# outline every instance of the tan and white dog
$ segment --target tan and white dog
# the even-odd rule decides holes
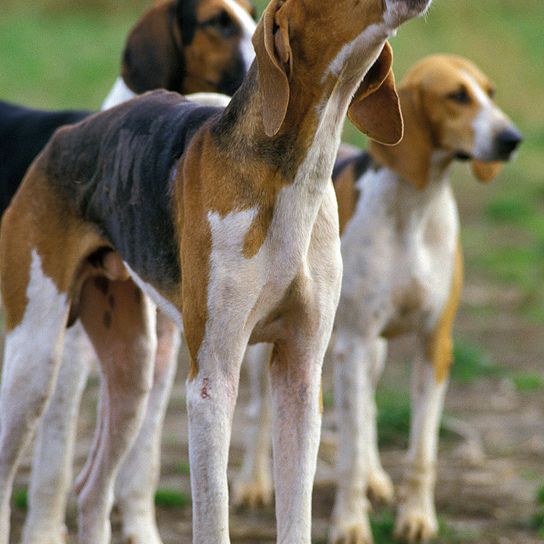
[[[167,0],[145,13],[128,35],[123,54],[121,75],[102,106],[107,109],[147,91],[163,87],[190,95],[190,99],[201,104],[225,106],[229,99],[224,95],[210,92],[233,93],[243,80],[254,58],[254,51],[251,41],[255,28],[252,4],[245,0]],[[81,325],[77,321],[65,334],[64,353],[55,390],[38,428],[29,493],[29,507],[22,538],[23,544],[58,544],[66,539],[65,514],[68,493],[72,486],[72,460],[80,400],[95,356]],[[153,384],[144,420],[136,441],[122,465],[116,481],[115,499],[121,515],[124,538],[133,544],[161,544],[155,518],[154,497],[160,471],[160,444],[163,418],[177,365],[179,332],[170,320],[159,313],[157,327],[158,343]],[[55,121],[45,113],[25,110],[25,122],[9,130],[19,130],[18,135],[3,133],[6,138],[15,139],[28,147],[30,155],[25,157],[29,166],[33,152],[45,145],[55,127]],[[3,192],[8,191],[10,199],[22,179],[10,179],[10,183],[0,176]],[[17,157],[5,157],[19,167],[22,159],[20,149]],[[66,123],[66,116],[58,115],[58,126]],[[82,112],[72,123],[77,122],[91,113]],[[21,130],[30,126],[32,130],[21,135]],[[30,124],[27,116],[34,116],[36,120]],[[4,163],[4,173],[10,166]]]
[[[471,160],[475,175],[482,181],[489,181],[511,157],[521,140],[518,130],[493,101],[494,88],[485,75],[469,61],[457,56],[430,56],[412,67],[398,88],[404,120],[404,138],[400,144],[390,147],[371,141],[368,152],[338,160],[333,177],[339,206],[344,274],[333,339],[330,348],[335,374],[335,395],[338,431],[337,493],[330,538],[332,544],[369,544],[372,540],[368,517],[367,493],[388,502],[393,499],[393,485],[381,465],[378,452],[374,392],[385,363],[387,340],[401,334],[414,333],[418,340],[418,354],[413,368],[410,446],[396,525],[396,535],[410,542],[426,541],[437,534],[438,527],[434,504],[438,432],[452,353],[452,329],[462,286],[462,264],[457,207],[448,178],[449,166],[457,159]],[[253,504],[270,500],[268,460],[269,440],[266,434],[267,413],[259,375],[254,369],[254,401],[265,426],[256,426],[248,433],[250,443],[241,474],[233,485],[239,502]],[[253,355],[249,361],[257,370],[263,357]]]
[[[330,335],[340,289],[341,269],[337,208],[330,177],[346,111],[361,130],[386,143],[396,143],[402,136],[402,122],[390,69],[391,53],[385,41],[402,22],[425,11],[429,0],[308,1],[276,0],[269,5],[253,39],[258,60],[226,110],[198,106],[168,92],[151,93],[58,132],[31,168],[5,216],[0,237],[0,262],[7,331],[0,413],[0,544],[9,539],[9,502],[16,466],[52,388],[59,365],[64,327],[78,315],[98,354],[105,379],[101,399],[100,430],[79,495],[79,527],[81,544],[106,544],[110,534],[111,481],[142,420],[151,383],[156,344],[154,303],[184,328],[192,363],[187,389],[193,511],[194,543],[229,543],[227,465],[231,425],[242,357],[248,342],[271,342],[275,346],[270,368],[273,396],[278,542],[308,544],[311,536],[311,495],[319,439],[321,365]],[[335,29],[324,39],[323,26]]]

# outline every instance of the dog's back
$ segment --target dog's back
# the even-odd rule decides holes
[[[0,215],[4,212],[18,188],[26,171],[34,159],[43,148],[57,128],[63,125],[77,123],[91,113],[86,111],[73,111],[47,112],[23,107],[0,101]]]
[[[156,90],[110,111],[97,114],[77,125],[59,129],[44,152],[48,180],[81,216],[99,227],[103,236],[114,244],[125,261],[144,278],[153,277],[161,284],[169,287],[178,282],[180,277],[172,203],[172,186],[176,162],[181,156],[197,130],[221,108],[196,105],[175,93]]]

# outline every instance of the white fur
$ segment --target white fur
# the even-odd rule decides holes
[[[96,357],[86,334],[79,321],[66,331],[64,341],[64,352],[55,389],[46,411],[40,420],[34,448],[31,480],[29,490],[29,510],[25,523],[22,544],[33,544],[38,541],[44,544],[56,544],[63,541],[66,534],[65,517],[67,497],[72,485],[72,464],[80,401],[92,364]]]
[[[337,373],[336,390],[339,431],[340,429],[338,468],[339,485],[331,534],[333,542],[353,530],[368,539],[365,492],[368,482],[386,490],[384,495],[389,495],[390,482],[380,465],[376,442],[374,391],[383,364],[379,336],[391,325],[424,335],[433,331],[450,293],[459,226],[456,204],[447,179],[433,179],[424,190],[418,191],[386,167],[376,171],[370,170],[357,182],[361,193],[354,216],[349,222],[342,238],[342,250],[345,272],[336,324],[336,340],[332,351]],[[436,434],[436,420],[440,412],[437,397],[442,398],[446,387],[436,381],[431,362],[426,360],[425,387],[429,392],[422,401],[416,399],[412,437],[417,446],[410,458],[409,471],[419,467],[423,456],[427,459],[437,454],[431,437],[420,433]],[[420,496],[417,513],[414,506],[401,510],[397,522],[398,531],[414,531],[412,524],[423,523],[425,534],[434,533],[436,518],[428,505],[433,503],[433,486],[423,485],[417,490]],[[415,295],[417,303],[409,312],[399,313],[404,301],[411,301]]]
[[[237,19],[240,25],[242,32],[242,37],[240,43],[240,51],[245,67],[245,71],[248,71],[255,57],[255,52],[251,40],[256,28],[256,23],[250,15],[239,3],[234,0],[223,0]]]
[[[510,127],[511,123],[506,115],[495,104],[485,91],[481,88],[477,81],[468,72],[463,72],[464,80],[465,84],[470,88],[479,106],[479,110],[472,125],[474,133],[474,144],[472,152],[473,157],[480,160],[493,160],[494,140],[496,135],[500,132]]]
[[[9,503],[15,472],[23,449],[30,439],[35,428],[37,419],[45,407],[47,399],[55,380],[62,348],[62,341],[68,308],[66,294],[60,293],[51,279],[44,274],[41,259],[37,251],[32,251],[29,281],[26,292],[28,300],[22,322],[6,335],[4,357],[3,377],[1,386],[0,423],[0,452],[2,452],[0,467],[0,544],[7,544],[9,540]]]
[[[180,330],[183,330],[182,318],[181,314],[174,304],[167,300],[151,285],[140,278],[137,273],[133,271],[129,265],[125,262],[124,264],[132,279],[136,284],[157,306],[166,315],[177,325]]]
[[[202,105],[218,107],[226,107],[230,102],[231,98],[227,95],[219,93],[193,93],[185,96],[187,99],[198,104]]]
[[[104,101],[101,107],[102,111],[109,109],[129,100],[138,95],[131,90],[130,90],[120,75],[116,80],[110,92]]]

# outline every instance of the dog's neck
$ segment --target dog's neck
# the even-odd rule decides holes
[[[311,193],[322,193],[330,179],[335,158],[340,142],[343,123],[352,97],[360,81],[343,82],[330,78],[319,87],[307,88],[302,81],[291,81],[291,98],[285,119],[277,135],[270,137],[265,134],[262,117],[262,101],[257,66],[255,62],[239,91],[235,94],[218,125],[217,135],[225,139],[231,149],[250,149],[255,156],[274,163],[275,168],[280,172],[286,184],[304,183]],[[309,174],[302,179],[298,174],[303,163]]]

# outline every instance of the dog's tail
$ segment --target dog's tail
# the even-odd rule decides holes
[[[75,111],[71,110],[55,112],[50,112],[32,109],[0,101],[0,218],[7,208],[21,183],[28,168],[34,159],[45,146],[56,129],[63,125],[77,123],[92,113],[87,111]]]

